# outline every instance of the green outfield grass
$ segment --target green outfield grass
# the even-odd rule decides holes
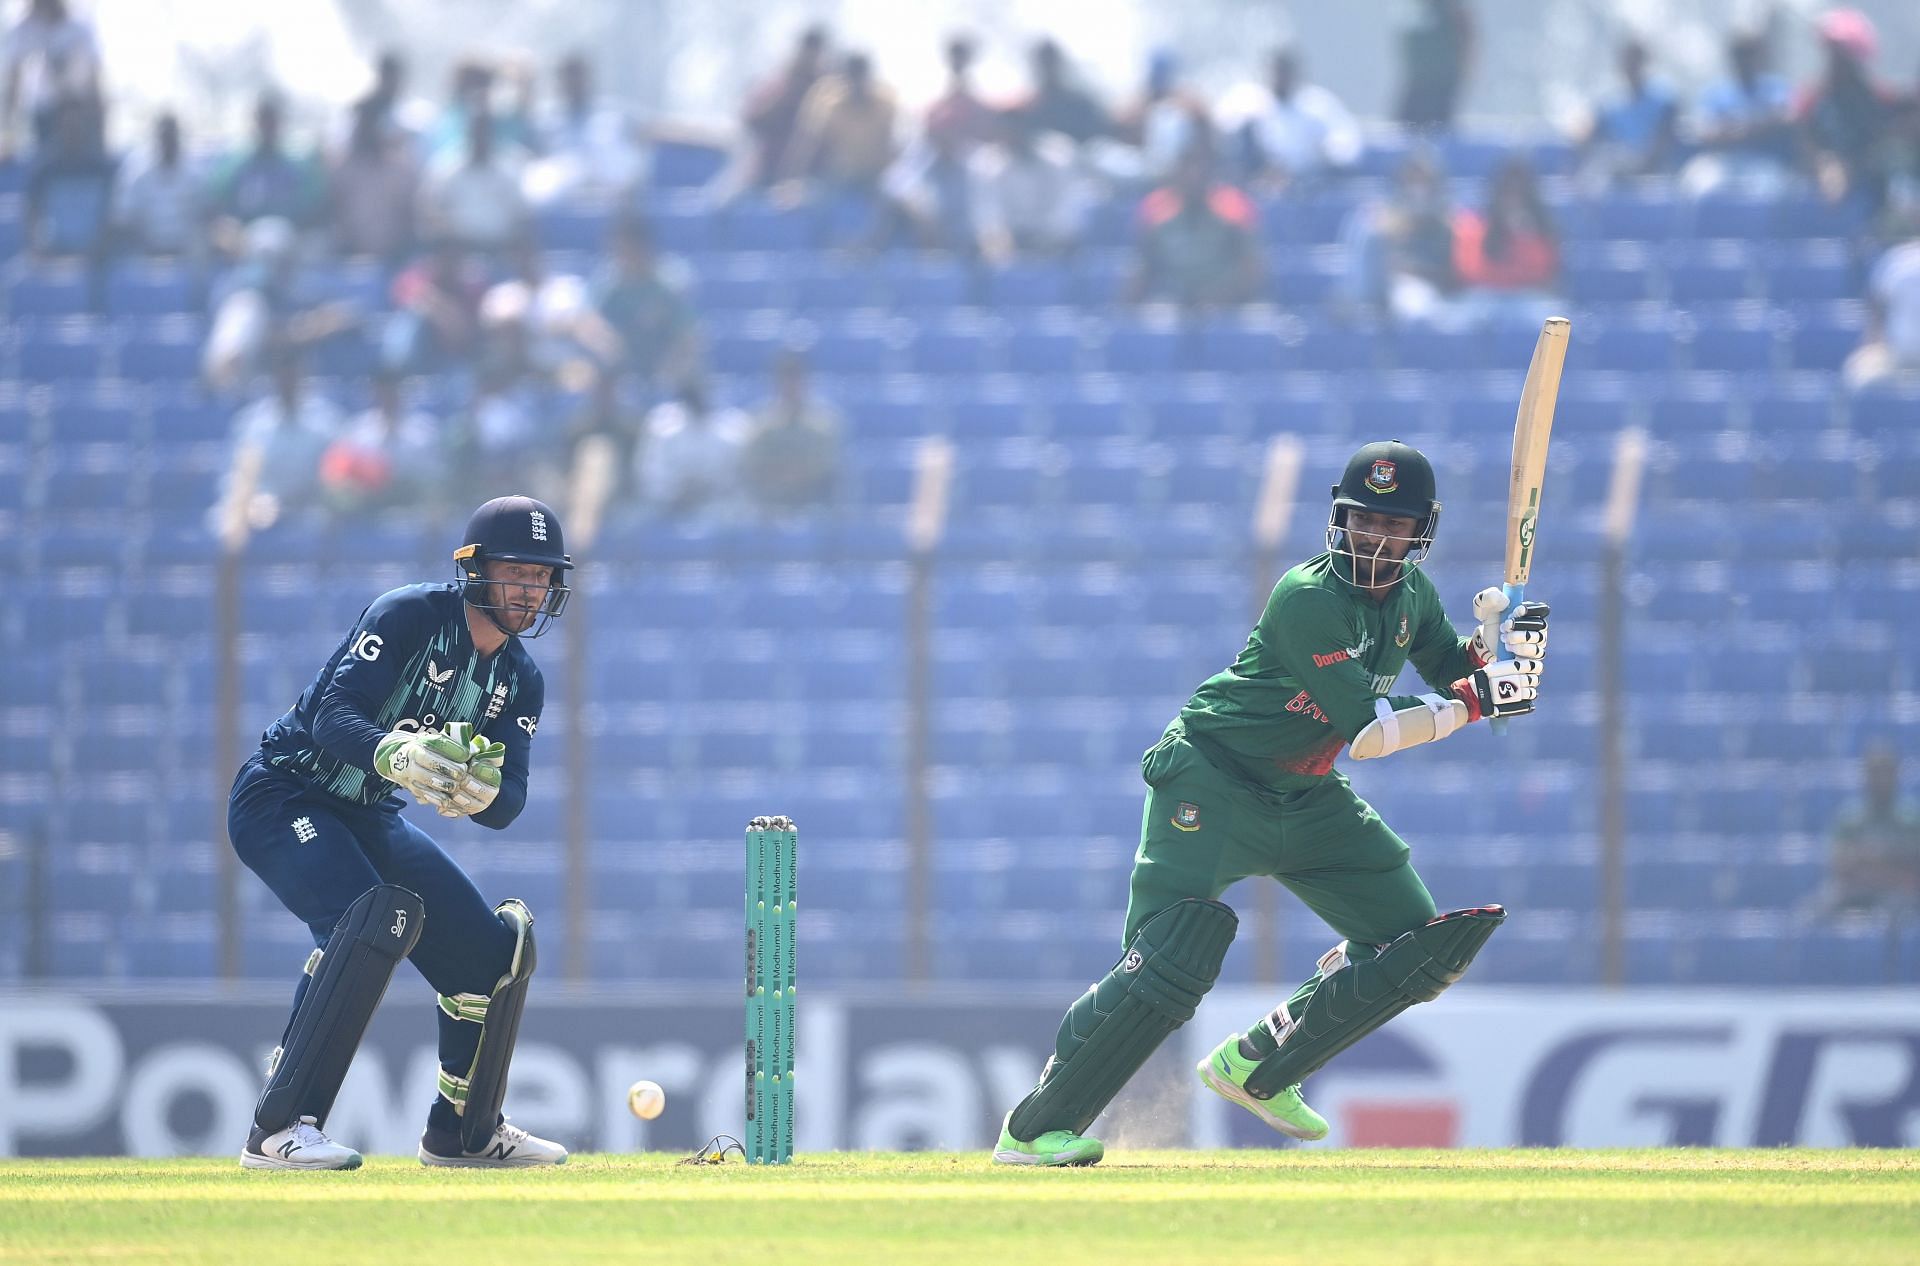
[[[0,1161],[0,1261],[329,1262],[559,1263],[602,1262],[797,1263],[893,1262],[1089,1266],[1173,1262],[1346,1264],[1491,1263],[1910,1263],[1920,1260],[1920,1157],[1902,1151],[1336,1151],[1126,1152],[1091,1170],[1041,1171],[990,1167],[981,1153],[805,1155],[788,1169],[679,1165],[671,1155],[581,1155],[560,1171],[431,1171],[403,1158],[380,1158],[352,1173],[254,1173],[228,1160]]]

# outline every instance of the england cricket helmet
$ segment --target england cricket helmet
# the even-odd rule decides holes
[[[1326,533],[1327,551],[1352,563],[1360,561],[1346,543],[1345,523],[1348,512],[1358,510],[1409,518],[1415,522],[1404,566],[1417,566],[1431,549],[1441,509],[1434,472],[1428,459],[1418,450],[1396,439],[1365,444],[1349,459],[1340,481],[1331,488],[1332,502]]]
[[[464,584],[463,596],[467,604],[487,613],[497,626],[511,635],[526,638],[540,636],[563,611],[570,596],[565,574],[573,565],[565,549],[562,527],[556,513],[544,503],[522,494],[491,499],[473,512],[454,558]],[[501,622],[499,613],[510,608],[489,601],[489,583],[483,565],[489,561],[521,562],[552,568],[552,578],[534,622],[526,630],[517,632]]]

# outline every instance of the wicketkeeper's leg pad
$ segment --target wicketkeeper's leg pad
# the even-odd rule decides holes
[[[310,954],[304,970],[311,979],[269,1063],[269,1081],[256,1107],[255,1124],[271,1133],[285,1128],[301,1115],[312,1115],[323,1126],[355,1052],[399,962],[413,950],[425,923],[422,898],[404,888],[382,884],[370,889],[354,902],[336,924],[325,947]]]
[[[514,950],[507,969],[489,995],[470,994],[442,995],[439,1000],[442,1011],[455,1019],[481,1024],[481,1034],[471,1066],[464,1077],[440,1070],[439,1090],[461,1116],[462,1144],[468,1152],[480,1152],[493,1135],[506,1092],[509,1068],[530,980],[537,961],[532,931],[533,917],[524,903],[512,898],[496,908],[495,914],[514,936]]]
[[[1039,1086],[1012,1112],[1008,1128],[1023,1142],[1055,1129],[1083,1133],[1165,1038],[1190,1019],[1218,976],[1225,953],[1237,930],[1237,916],[1221,902],[1189,898],[1177,902],[1142,924],[1120,961],[1067,1011]]]
[[[1447,912],[1393,940],[1368,959],[1352,959],[1336,967],[1330,958],[1322,960],[1323,978],[1296,1015],[1277,1014],[1279,1047],[1246,1078],[1245,1090],[1263,1100],[1310,1075],[1342,1051],[1416,1003],[1430,1001],[1458,980],[1507,914],[1499,905]]]

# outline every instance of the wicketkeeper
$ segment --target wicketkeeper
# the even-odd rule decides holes
[[[509,827],[525,804],[530,748],[544,704],[544,682],[522,642],[543,633],[567,605],[569,568],[559,518],[539,500],[514,495],[489,501],[473,513],[455,558],[458,580],[393,589],[369,605],[293,708],[272,725],[233,782],[228,832],[239,857],[312,932],[317,947],[297,983],[293,1013],[275,1055],[240,1162],[251,1169],[351,1169],[361,1165],[361,1154],[326,1137],[324,1123],[364,1031],[400,960],[409,957],[438,994],[439,1080],[417,1157],[433,1166],[514,1167],[565,1163],[566,1149],[509,1123],[500,1111],[535,951],[530,911],[516,899],[492,907],[447,852],[401,814],[400,790],[448,818],[465,816],[495,831]]]
[[[1533,710],[1546,640],[1547,604],[1523,601],[1499,626],[1510,658],[1496,661],[1494,647],[1458,634],[1419,564],[1432,546],[1440,510],[1432,467],[1419,451],[1395,441],[1365,445],[1354,455],[1334,489],[1324,552],[1290,570],[1279,582],[1236,662],[1202,684],[1141,763],[1148,789],[1119,962],[1068,1010],[1038,1085],[1007,1115],[994,1161],[1030,1165],[1088,1165],[1102,1159],[1104,1145],[1084,1133],[1161,1042],[1189,1019],[1216,979],[1238,919],[1218,898],[1235,881],[1258,874],[1280,880],[1343,939],[1319,960],[1315,974],[1244,1033],[1229,1034],[1196,1068],[1203,1083],[1287,1136],[1305,1140],[1324,1138],[1328,1124],[1301,1098],[1300,1083],[1328,1060],[1414,1003],[1433,999],[1460,976],[1506,914],[1498,905],[1440,913],[1408,860],[1409,848],[1352,789],[1333,761],[1350,744],[1356,759],[1374,759],[1447,737],[1469,722]],[[1505,613],[1507,598],[1494,587],[1473,598],[1476,621]],[[1408,661],[1437,693],[1389,694]]]

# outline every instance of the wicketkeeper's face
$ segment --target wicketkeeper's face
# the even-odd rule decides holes
[[[486,599],[499,622],[511,632],[523,632],[532,625],[546,602],[553,575],[552,567],[509,560],[488,560],[483,565],[487,582]]]

